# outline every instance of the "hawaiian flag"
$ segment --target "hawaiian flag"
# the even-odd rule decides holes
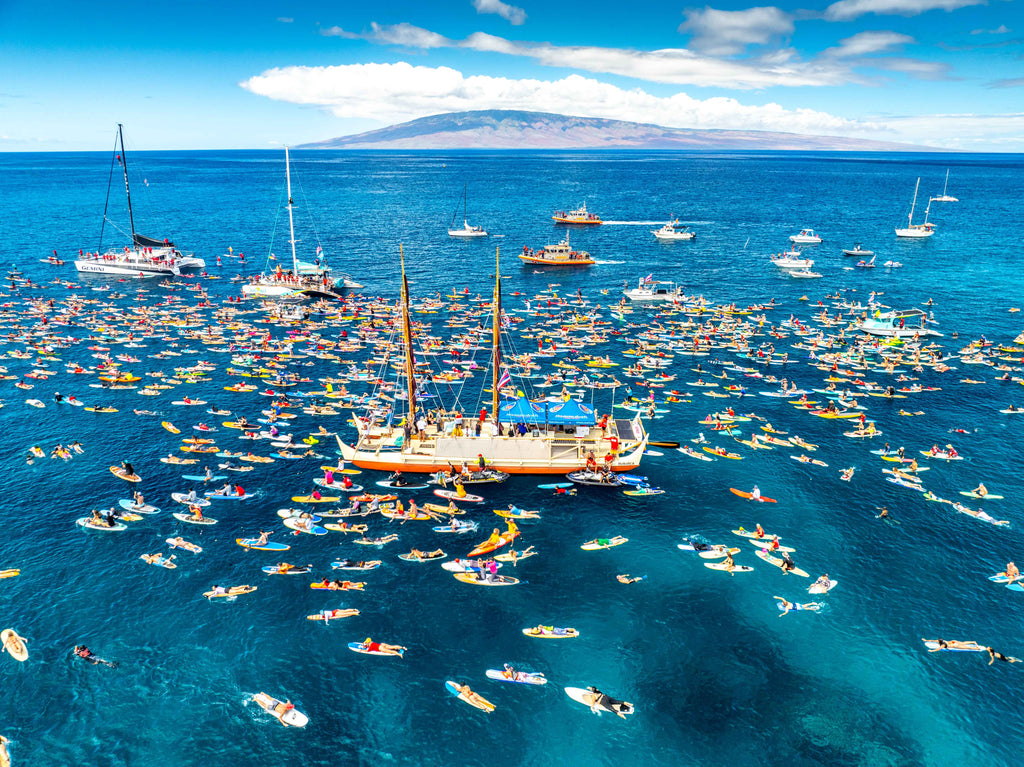
[[[645,284],[650,283],[653,281],[653,273],[651,273],[644,278],[643,281]]]
[[[500,377],[498,383],[498,388],[499,390],[511,383],[511,377],[507,369],[503,369]]]

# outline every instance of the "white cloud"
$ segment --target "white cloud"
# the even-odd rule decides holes
[[[837,58],[851,57],[886,52],[907,44],[915,43],[914,37],[890,31],[864,31],[839,41],[839,46],[825,50],[821,55]]]
[[[686,128],[765,130],[824,135],[873,134],[882,126],[844,118],[809,109],[786,109],[777,104],[747,105],[731,98],[694,99],[683,92],[663,98],[638,89],[627,90],[575,74],[556,81],[465,75],[448,67],[424,67],[401,62],[393,64],[364,64],[321,67],[291,67],[270,69],[241,83],[242,87],[256,94],[285,102],[319,106],[342,118],[365,118],[391,123],[439,113],[488,109],[513,109],[615,119]]]
[[[682,33],[691,35],[689,48],[711,56],[726,56],[741,53],[750,45],[764,45],[791,34],[794,28],[792,16],[775,7],[757,7],[739,11],[722,11],[705,5],[705,9],[688,9],[683,13],[687,18],[677,29]]]
[[[965,7],[987,4],[987,0],[839,0],[825,8],[824,19],[831,21],[849,21],[866,14],[912,16],[936,9],[950,11]]]
[[[992,29],[975,29],[970,32],[971,35],[988,34],[1005,34],[1011,31],[1005,24],[1001,24],[998,28]]]
[[[277,17],[277,21],[281,23],[292,23],[294,22],[294,18],[292,17]]]
[[[1019,152],[1024,150],[1024,113],[992,114],[959,114],[955,113],[878,118],[902,141],[910,141],[931,146],[957,150],[982,151],[986,150]]]
[[[473,0],[473,6],[479,14],[496,14],[507,20],[513,25],[522,25],[528,17],[522,8],[508,4],[499,0]]]

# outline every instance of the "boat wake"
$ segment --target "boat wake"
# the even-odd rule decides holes
[[[615,265],[624,264],[626,261],[614,260],[596,260],[593,262],[597,265]]]
[[[644,226],[661,225],[665,223],[662,219],[658,221],[604,221],[603,225],[607,226],[616,225],[633,225]]]

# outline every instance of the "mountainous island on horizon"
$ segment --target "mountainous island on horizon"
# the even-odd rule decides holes
[[[611,119],[582,117],[518,110],[482,110],[433,115],[375,130],[301,145],[302,149],[547,149],[738,150],[901,151],[942,151],[933,148],[890,142],[831,136],[818,136],[779,132],[712,129],[685,129]]]

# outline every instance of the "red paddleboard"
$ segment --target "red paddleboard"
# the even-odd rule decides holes
[[[730,491],[736,495],[747,499],[760,501],[761,502],[776,503],[778,502],[774,499],[762,496],[755,500],[750,492],[739,490],[734,488],[730,488]]]

